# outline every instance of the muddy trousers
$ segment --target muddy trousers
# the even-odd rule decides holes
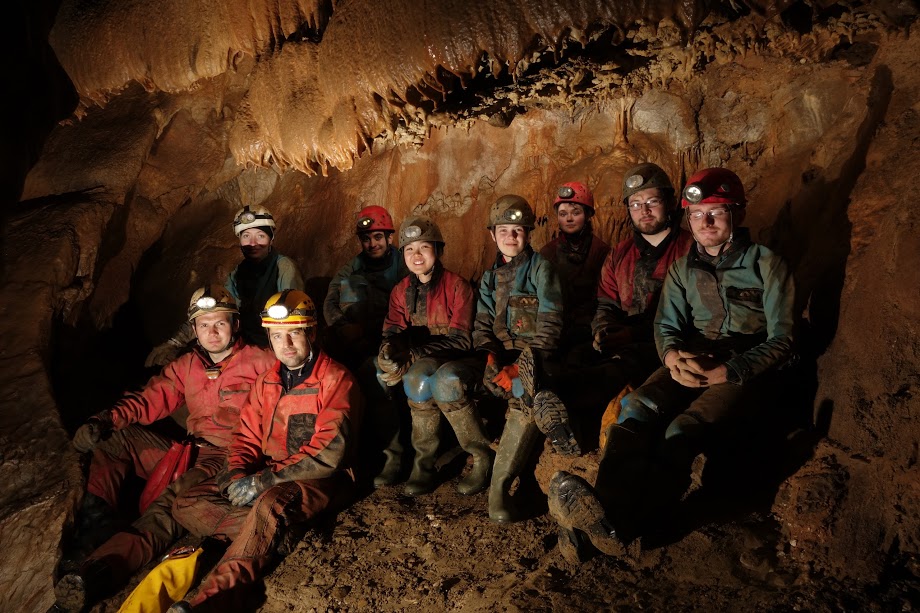
[[[210,479],[190,489],[177,498],[173,506],[173,514],[177,521],[196,536],[211,536],[232,543],[213,570],[205,577],[190,603],[197,610],[226,612],[239,610],[246,590],[261,577],[264,569],[273,559],[278,548],[293,529],[304,524],[325,510],[342,508],[350,499],[354,490],[353,482],[348,474],[341,472],[326,479],[284,482],[270,488],[257,498],[251,506],[235,507],[219,493],[215,479]]]
[[[147,428],[133,423],[126,428],[115,432],[107,439],[99,443],[93,451],[87,482],[87,491],[101,498],[113,508],[117,508],[119,492],[128,473],[132,470],[144,480],[148,479],[159,461],[163,458],[174,441]]]
[[[635,507],[636,518],[626,514],[621,518],[627,523],[641,523],[642,518],[676,503],[689,486],[691,465],[695,457],[707,447],[727,423],[736,419],[745,406],[749,391],[741,386],[727,383],[705,388],[687,388],[674,381],[667,368],[659,368],[638,389],[624,397],[618,421],[608,432],[608,441],[599,463],[596,485],[599,497],[608,510],[622,504],[623,496],[644,501],[646,508]]]
[[[87,568],[94,563],[103,562],[110,570],[113,583],[123,584],[138,570],[161,554],[177,539],[185,533],[184,528],[172,517],[172,508],[176,498],[183,495],[192,487],[215,475],[223,465],[226,457],[226,450],[213,447],[199,447],[195,464],[164,491],[132,525],[130,529],[114,535],[92,553],[82,567]]]

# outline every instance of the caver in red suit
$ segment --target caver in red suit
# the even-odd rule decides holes
[[[238,426],[241,409],[257,377],[275,364],[274,355],[233,338],[238,329],[236,302],[223,287],[217,285],[199,289],[193,296],[189,310],[189,320],[195,328],[199,345],[192,351],[171,362],[139,392],[128,394],[111,409],[95,416],[77,432],[74,443],[80,451],[92,450],[93,455],[88,478],[88,491],[114,507],[124,478],[131,469],[146,480],[173,442],[143,426],[168,417],[183,405],[188,407],[187,430],[194,443],[194,461],[190,468],[156,498],[130,528],[117,533],[90,554],[77,573],[63,577],[56,587],[59,609],[80,610],[101,596],[104,589],[117,588],[139,569],[159,555],[185,531],[170,514],[175,497],[187,488],[216,474],[224,464],[232,433]]]
[[[263,325],[269,328],[273,346],[279,359],[285,359],[283,343],[272,336],[276,329],[266,324],[268,307],[275,303],[288,303],[286,320],[314,322],[313,326],[296,328],[308,338],[309,355],[300,367],[291,368],[281,361],[257,380],[242,411],[239,430],[233,435],[226,470],[179,495],[173,506],[173,516],[193,534],[232,541],[228,550],[187,603],[177,603],[181,610],[234,610],[241,605],[241,593],[258,578],[285,536],[324,510],[338,507],[351,497],[353,490],[352,462],[356,451],[355,441],[364,402],[352,373],[315,347],[315,319],[312,300],[300,291],[292,290],[272,296],[263,315]],[[291,329],[276,328],[286,334]]]

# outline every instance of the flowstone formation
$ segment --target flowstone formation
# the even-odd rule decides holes
[[[741,175],[751,198],[748,220],[757,238],[784,254],[795,267],[804,326],[802,358],[813,365],[809,393],[778,409],[802,416],[783,484],[764,485],[780,530],[773,553],[811,576],[847,580],[856,592],[894,575],[915,582],[920,568],[916,418],[919,380],[917,208],[907,196],[920,167],[920,43],[910,29],[918,11],[914,2],[558,2],[260,1],[130,2],[64,0],[48,39],[81,100],[70,118],[56,126],[22,184],[21,203],[9,205],[5,223],[0,414],[3,442],[0,487],[0,610],[43,610],[51,604],[54,573],[82,488],[79,463],[67,436],[87,415],[106,407],[129,382],[143,382],[142,355],[176,328],[194,287],[219,280],[240,260],[229,221],[242,204],[266,205],[278,219],[277,248],[298,262],[315,300],[321,300],[325,282],[356,250],[352,217],[365,204],[383,204],[400,220],[412,212],[432,215],[448,238],[445,266],[475,280],[495,256],[483,222],[494,198],[511,191],[529,198],[538,214],[537,248],[553,237],[552,194],[562,181],[586,181],[597,197],[596,231],[611,244],[630,231],[618,199],[623,171],[637,161],[655,161],[677,182],[697,168],[722,164]],[[521,604],[517,590],[554,591],[553,581],[534,582],[505,555],[497,557],[493,576],[451,561],[451,551],[422,546],[421,563],[442,587],[408,598],[396,584],[381,594],[318,585],[309,593],[314,604],[335,596],[342,607],[444,606],[448,602]],[[681,584],[717,580],[680,574],[681,560],[692,561],[703,537],[696,531],[645,568]],[[544,522],[535,522],[527,549],[545,570],[557,558]],[[466,555],[493,548],[499,534],[471,524],[458,528],[476,537]],[[342,578],[351,561],[335,553],[300,551],[300,562],[323,555]],[[605,587],[571,581],[585,607],[606,603],[589,597]],[[346,519],[350,537],[363,538],[365,508]],[[298,602],[297,594],[270,582],[270,600]],[[294,561],[278,571],[295,585],[304,582]],[[451,528],[449,518],[412,539]],[[494,581],[507,587],[483,593],[476,585]],[[571,468],[590,476],[590,456]],[[463,510],[486,522],[483,504]],[[390,541],[397,536],[386,529],[375,536]],[[743,549],[726,547],[735,561]]]

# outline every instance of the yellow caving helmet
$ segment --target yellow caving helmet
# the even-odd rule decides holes
[[[289,289],[273,295],[266,303],[265,307],[261,313],[262,327],[304,327],[309,328],[317,326],[316,308],[313,301],[306,293],[295,289]]]
[[[202,315],[220,312],[228,312],[239,316],[238,306],[235,299],[224,286],[214,284],[199,288],[193,294],[190,301],[187,313],[190,322]]]

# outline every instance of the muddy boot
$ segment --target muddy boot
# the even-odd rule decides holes
[[[539,435],[539,431],[534,423],[521,411],[515,408],[509,408],[506,423],[500,439],[499,446],[495,459],[489,492],[488,507],[490,520],[499,523],[508,523],[514,521],[518,516],[510,494],[510,490],[512,483],[522,470]]]
[[[614,556],[623,556],[626,552],[613,527],[607,520],[602,507],[588,484],[581,478],[564,471],[558,471],[551,480],[549,487],[548,505],[551,516],[565,529],[584,532],[593,545],[603,553]]]
[[[527,346],[521,352],[516,362],[518,366],[518,376],[524,390],[524,395],[522,398],[522,402],[529,407],[533,407],[533,402],[539,390],[539,384],[537,375],[539,367],[538,358],[531,347]]]
[[[563,558],[567,561],[574,564],[580,564],[590,559],[594,553],[589,541],[585,533],[558,526],[558,547]]]
[[[444,414],[454,431],[461,448],[473,457],[473,466],[469,475],[458,483],[457,490],[461,495],[473,495],[486,490],[489,486],[494,454],[486,437],[483,432],[483,426],[473,404],[466,399],[458,402],[441,404]]]
[[[99,600],[106,590],[116,586],[111,586],[113,573],[111,567],[99,560],[88,560],[78,572],[63,576],[54,588],[56,599],[55,605],[58,611],[70,613],[78,613],[88,608]]]
[[[556,452],[565,455],[577,456],[581,454],[580,448],[574,437],[574,433],[571,427],[567,410],[560,398],[554,392],[547,390],[539,391],[534,400],[534,420],[538,429],[546,435]]]
[[[405,494],[415,496],[429,493],[436,488],[436,479],[435,464],[439,442],[439,429],[441,413],[432,399],[421,403],[408,400],[411,411],[412,430],[411,437],[415,455],[413,466],[409,479],[405,486]]]
[[[378,487],[392,485],[398,481],[402,466],[402,460],[403,448],[400,439],[400,432],[397,430],[387,447],[383,452],[385,457],[385,462],[383,467],[379,473],[374,477],[373,482],[374,487]]]

